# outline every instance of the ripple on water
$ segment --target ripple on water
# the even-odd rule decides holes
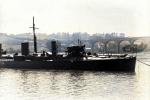
[[[85,99],[92,100],[90,99],[97,100],[101,99],[108,100],[121,100],[119,99],[126,100],[149,100],[150,86],[149,87],[150,81],[150,67],[144,65],[140,63],[137,63],[137,68],[135,73],[129,73],[119,72],[121,73],[113,72],[105,72],[83,71],[66,71],[44,70],[21,70],[5,69],[1,69],[0,72],[0,100],[47,100],[49,99],[54,100],[52,99],[59,100],[73,100],[81,100]]]

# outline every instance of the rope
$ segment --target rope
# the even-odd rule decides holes
[[[144,63],[143,61],[137,60],[138,61],[141,63],[143,63],[145,65],[150,66],[150,64]]]

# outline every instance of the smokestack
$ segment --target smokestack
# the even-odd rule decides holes
[[[29,55],[29,43],[27,42],[23,42],[25,43],[21,43],[21,51],[22,55],[26,56]]]
[[[0,44],[0,58],[2,55],[2,44]]]
[[[58,51],[57,48],[57,42],[55,41],[51,41],[51,48],[52,56],[56,56]]]

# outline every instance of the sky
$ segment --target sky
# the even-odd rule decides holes
[[[3,33],[16,34],[32,32],[32,31],[33,30],[28,27],[32,26],[32,17],[35,16],[35,23],[38,28],[40,29],[35,32],[42,33],[47,33],[47,34],[55,32],[87,32],[91,34],[96,33],[110,33],[112,32],[125,33],[129,36],[150,36],[150,8],[148,4],[150,4],[150,0],[0,0],[0,32]]]

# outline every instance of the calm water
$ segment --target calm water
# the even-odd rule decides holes
[[[6,69],[0,69],[0,100],[84,100],[82,99],[91,100],[121,100],[119,99],[126,100],[150,100],[150,66],[147,66],[141,63],[137,62],[136,68],[136,72],[134,73],[122,73],[124,72],[119,73],[115,72],[116,73],[110,72],[101,72],[79,71],[62,71],[48,70],[50,71],[42,70],[27,70],[29,71]],[[150,53],[143,53],[138,56],[140,60],[148,64],[150,64]]]

